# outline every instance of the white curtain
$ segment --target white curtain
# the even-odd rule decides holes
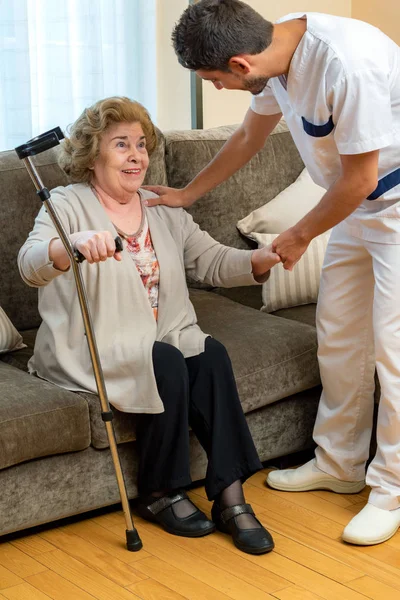
[[[156,115],[156,0],[0,0],[0,150],[10,149],[47,130],[59,125],[63,130],[76,119],[85,107],[102,98],[114,95],[125,95],[144,104],[154,119]]]

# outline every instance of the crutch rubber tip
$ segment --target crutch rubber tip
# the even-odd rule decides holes
[[[143,544],[136,529],[131,529],[133,530],[126,530],[126,535],[127,547],[128,551],[135,552],[140,550],[143,546]]]

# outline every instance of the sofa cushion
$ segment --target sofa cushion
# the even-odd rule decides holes
[[[105,425],[101,417],[101,407],[98,395],[79,391],[79,395],[86,400],[89,408],[91,435],[91,444],[97,449],[103,449],[109,446]],[[111,407],[114,416],[113,421],[114,433],[118,444],[136,440],[136,415],[119,411],[113,407]]]
[[[246,413],[301,391],[309,389],[320,384],[320,379],[317,358],[317,341],[315,327],[299,322],[270,315],[239,304],[214,293],[200,290],[191,290],[191,296],[202,330],[210,334],[225,345],[231,358],[240,397]]]
[[[287,319],[307,324],[314,327],[316,326],[316,304],[308,304],[289,308],[281,309],[270,314]]]
[[[25,373],[0,361],[0,469],[40,457],[86,449],[90,444],[90,434],[89,413],[87,403],[77,395]]]
[[[0,203],[1,207],[0,224],[0,254],[1,258],[0,267],[0,304],[16,327],[20,330],[38,327],[40,323],[40,318],[37,306],[37,290],[29,287],[23,282],[18,272],[17,261],[18,251],[25,241],[33,226],[34,220],[40,208],[40,201],[37,197],[28,173],[14,151],[0,152]],[[37,166],[44,185],[50,190],[56,186],[69,184],[67,178],[57,163],[58,147],[47,151],[34,158],[34,162]],[[146,178],[146,183],[167,184],[164,156],[164,135],[158,130],[159,145],[151,158],[149,169]]]
[[[87,405],[89,413],[89,418],[91,434],[91,442],[94,447],[98,449],[102,449],[108,447],[108,440],[105,425],[101,417],[101,410],[99,396],[88,392],[77,392],[73,395],[80,397]],[[0,355],[0,361],[23,371],[27,372],[27,364],[33,352],[37,329],[23,331],[23,336],[26,343],[27,347],[21,350]],[[114,426],[117,442],[122,443],[135,440],[135,415],[122,413],[112,407],[114,414]]]
[[[242,234],[248,237],[252,237],[252,232],[261,233],[272,233],[279,234],[294,226],[319,203],[326,190],[314,183],[307,169],[304,169],[295,182],[290,185],[274,198],[271,201],[251,212],[243,219],[237,223],[237,227]]]

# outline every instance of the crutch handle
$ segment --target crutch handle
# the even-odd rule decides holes
[[[123,251],[123,245],[122,240],[120,236],[118,236],[114,239],[116,247],[116,252],[120,252]],[[86,260],[84,256],[79,250],[75,250],[75,254],[77,262],[81,263],[85,260]]]
[[[33,156],[58,145],[63,138],[64,140],[64,135],[60,127],[58,126],[48,131],[33,138],[24,144],[14,149],[21,160],[30,156]]]

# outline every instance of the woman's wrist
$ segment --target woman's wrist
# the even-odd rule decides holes
[[[49,248],[48,252],[49,256],[49,260],[53,263],[54,268],[60,271],[65,271],[69,270],[70,266],[70,259],[60,238],[53,238],[49,243]]]
[[[252,273],[255,280],[259,283],[264,283],[269,277],[270,273],[270,269],[280,262],[280,257],[276,253],[272,251],[271,246],[267,247],[263,247],[253,251],[251,257]]]
[[[252,272],[254,279],[258,282],[264,282],[267,273],[269,277],[269,268],[266,268],[262,259],[263,257],[263,253],[262,249],[257,249],[252,252],[251,261],[252,268]]]

